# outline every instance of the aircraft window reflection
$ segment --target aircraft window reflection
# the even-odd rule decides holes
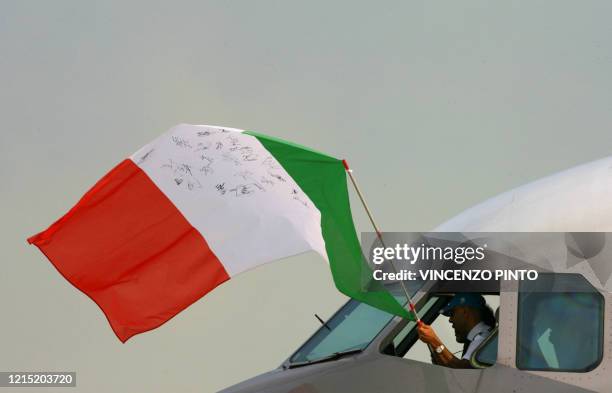
[[[537,281],[523,281],[520,286],[518,316],[517,357],[517,368],[528,370],[586,372],[597,366],[601,360],[603,353],[603,323],[604,299],[580,274],[540,274]]]

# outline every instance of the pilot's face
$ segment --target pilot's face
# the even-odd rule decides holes
[[[465,343],[467,339],[467,334],[469,333],[467,316],[468,310],[466,307],[459,306],[451,310],[451,314],[449,318],[449,321],[455,331],[456,341],[459,343]]]

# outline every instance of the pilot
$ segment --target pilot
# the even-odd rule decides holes
[[[482,295],[474,293],[462,293],[455,295],[447,305],[440,310],[440,314],[447,316],[455,332],[456,341],[463,344],[463,350],[460,358],[456,357],[442,342],[432,327],[421,322],[418,326],[417,330],[420,340],[429,345],[432,356],[432,363],[452,368],[471,368],[470,359],[475,349],[488,337],[496,321],[492,310],[487,304]]]

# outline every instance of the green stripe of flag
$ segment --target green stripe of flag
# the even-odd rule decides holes
[[[378,282],[372,279],[371,271],[364,258],[356,233],[351,213],[345,171],[342,161],[299,145],[250,131],[244,133],[256,137],[275,158],[308,196],[321,213],[322,233],[334,282],[338,290],[350,297],[393,314],[408,318],[412,318],[409,314],[391,294]]]

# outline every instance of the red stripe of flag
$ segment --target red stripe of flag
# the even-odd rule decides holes
[[[158,327],[217,286],[227,280],[229,276],[200,233],[190,225],[181,213],[140,168],[129,159],[123,161],[105,176],[64,216],[46,230],[28,239],[42,251],[65,278],[94,301],[101,308],[119,339],[124,342],[132,336]]]

